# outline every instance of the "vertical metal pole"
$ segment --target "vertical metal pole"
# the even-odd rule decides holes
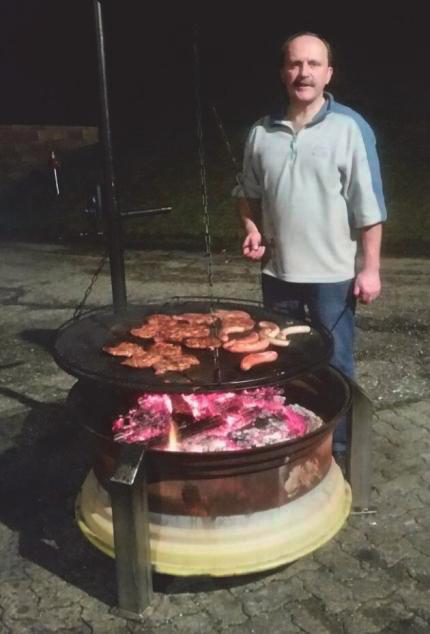
[[[117,470],[110,480],[109,487],[111,499],[117,579],[119,613],[127,617],[136,618],[141,617],[145,609],[150,605],[153,595],[150,554],[149,521],[144,449],[138,445],[126,445],[122,448]]]
[[[114,312],[118,313],[126,309],[127,304],[125,278],[124,257],[121,220],[115,193],[115,180],[109,107],[107,82],[103,26],[101,0],[93,0],[96,27],[99,85],[101,113],[100,134],[103,151],[103,170],[104,174],[103,201],[103,209],[107,225],[113,302]]]
[[[355,382],[349,380],[352,392],[352,408],[349,423],[348,437],[349,437],[347,476],[351,485],[353,511],[361,513],[374,512],[370,507],[370,499],[372,476],[371,441],[372,433],[373,407],[371,401],[364,392]]]

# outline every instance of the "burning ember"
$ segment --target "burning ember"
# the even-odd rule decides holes
[[[168,440],[168,449],[171,451],[177,451],[178,439],[177,429],[173,419],[170,423],[169,433]]]
[[[115,420],[113,427],[114,439],[119,442],[132,443],[144,443],[149,446],[167,450],[190,452],[230,451],[253,448],[285,441],[293,438],[302,436],[320,427],[323,422],[316,414],[298,405],[287,405],[283,389],[278,387],[265,387],[237,392],[219,392],[203,394],[143,394],[137,400],[136,406]]]

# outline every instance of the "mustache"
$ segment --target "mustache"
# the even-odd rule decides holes
[[[306,80],[296,79],[294,82],[294,86],[298,87],[299,86],[309,86],[314,87],[315,83],[311,80]]]

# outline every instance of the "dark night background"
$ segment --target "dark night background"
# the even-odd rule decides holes
[[[278,48],[284,37],[293,32],[305,29],[321,33],[333,43],[337,57],[336,81],[331,88],[338,98],[361,111],[375,124],[390,117],[398,121],[428,115],[429,81],[426,75],[428,40],[424,10],[416,12],[410,2],[378,11],[377,3],[365,10],[364,5],[320,3],[313,8],[307,3],[303,9],[295,8],[289,3],[263,3],[252,10],[250,3],[195,3],[196,11],[190,3],[151,3],[127,0],[105,0],[104,6],[113,124],[116,133],[133,136],[153,127],[154,121],[175,129],[181,116],[184,127],[193,116],[193,28],[198,24],[201,61],[203,98],[216,105],[225,119],[233,121],[250,120],[265,113],[280,92],[277,76]],[[93,7],[91,0],[60,1],[4,0],[0,28],[0,59],[2,70],[2,97],[0,101],[0,123],[39,123],[90,124],[98,122],[97,78]]]
[[[335,75],[330,87],[338,101],[360,111],[376,131],[389,216],[384,236],[385,252],[428,255],[430,247],[430,184],[427,173],[430,160],[430,82],[428,77],[429,39],[425,9],[415,2],[394,4],[334,3],[297,4],[268,2],[252,6],[250,2],[205,3],[144,2],[140,0],[103,0],[103,9],[118,201],[120,209],[129,210],[173,206],[172,215],[126,222],[127,237],[161,247],[199,248],[202,243],[201,187],[196,127],[193,43],[198,32],[200,80],[210,204],[217,221],[211,225],[214,242],[221,248],[239,245],[238,225],[232,213],[231,191],[237,169],[232,166],[210,108],[215,105],[238,160],[249,125],[271,109],[284,93],[279,80],[279,46],[288,35],[305,30],[319,33],[331,42],[335,53]],[[0,124],[98,125],[99,100],[93,0],[2,0],[0,16],[0,62],[2,85]],[[51,172],[42,165],[3,199],[3,232],[26,237],[87,234],[83,210],[101,178],[99,149],[95,147],[60,155],[62,196],[54,196]]]

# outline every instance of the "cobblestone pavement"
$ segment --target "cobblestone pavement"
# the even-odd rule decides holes
[[[375,515],[351,516],[336,537],[316,552],[280,569],[260,575],[222,579],[155,576],[155,601],[141,624],[117,616],[114,563],[90,546],[81,535],[74,522],[74,501],[92,460],[83,433],[68,422],[63,402],[75,380],[57,368],[49,353],[55,329],[73,314],[100,256],[59,246],[1,243],[0,301],[2,306],[0,376],[0,633],[107,633],[208,634],[280,633],[339,634],[427,634],[430,630],[430,472],[430,395],[428,391],[430,373],[428,280],[430,272],[430,260],[385,260],[384,269],[386,284],[385,296],[371,307],[359,309],[358,378],[375,402],[373,504],[378,508]],[[204,257],[195,254],[134,252],[127,256],[128,295],[134,301],[176,295],[206,294]],[[216,295],[255,298],[258,291],[258,270],[238,257],[224,254],[215,257]],[[110,303],[109,275],[104,271],[89,299],[90,307]]]

